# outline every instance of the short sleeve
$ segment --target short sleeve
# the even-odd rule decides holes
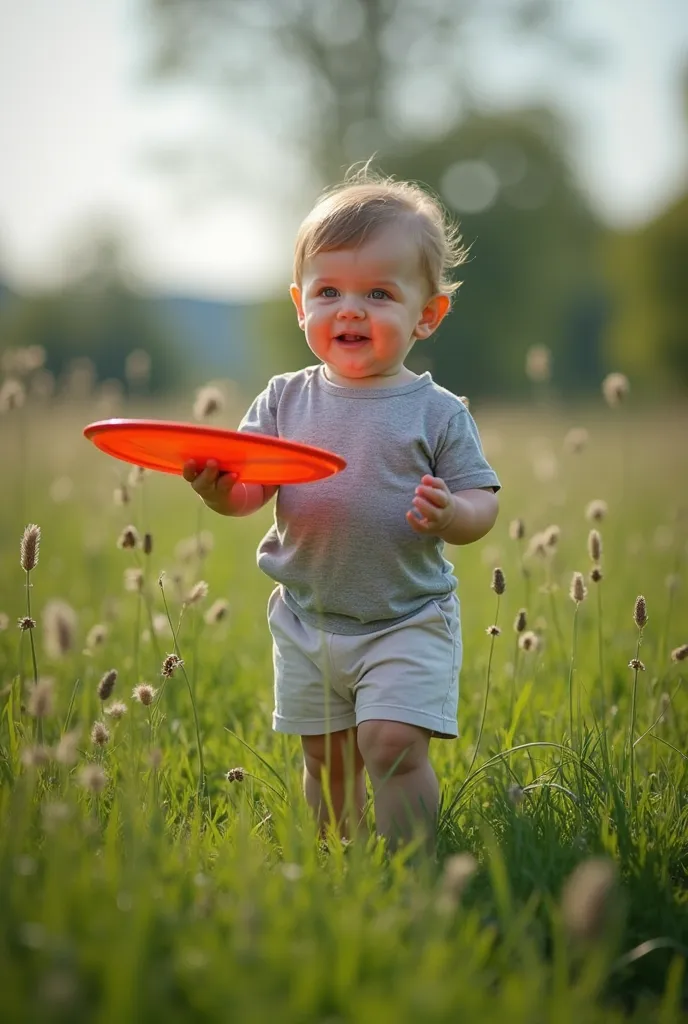
[[[277,395],[274,380],[271,380],[266,388],[255,399],[244,415],[238,427],[239,431],[263,434],[278,437],[277,420]]]
[[[444,438],[436,454],[435,475],[442,479],[452,493],[463,490],[492,487],[497,491],[501,486],[498,477],[485,458],[475,422],[469,411],[464,409],[451,418]]]

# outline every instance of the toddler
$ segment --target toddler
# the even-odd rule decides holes
[[[430,737],[456,738],[458,687],[462,648],[457,582],[443,546],[470,544],[487,534],[497,518],[499,481],[483,454],[475,423],[463,402],[424,373],[416,374],[404,364],[415,343],[429,338],[449,311],[454,284],[447,272],[466,258],[459,239],[436,200],[415,184],[374,176],[366,169],[325,193],[301,225],[296,241],[291,293],[299,324],[318,363],[298,371],[274,376],[246,413],[239,428],[331,449],[348,460],[345,471],[318,482],[277,487],[238,483],[211,461],[203,468],[187,462],[183,475],[210,508],[228,517],[250,515],[277,494],[274,522],[258,548],[258,565],[275,583],[266,614],[273,641],[275,704],[273,729],[302,737],[305,797],[322,825],[334,814],[344,837],[360,826],[366,799],[365,770],[372,782],[377,829],[393,846],[421,832],[433,842],[439,799],[438,782],[428,758]],[[322,797],[325,769],[330,796]]]

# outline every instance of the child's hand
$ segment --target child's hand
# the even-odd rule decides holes
[[[210,509],[220,514],[227,515],[236,514],[235,504],[232,500],[232,491],[237,479],[235,474],[220,472],[217,461],[208,460],[204,469],[200,471],[195,461],[190,459],[183,467],[183,476]]]
[[[413,508],[406,513],[407,521],[416,532],[423,534],[439,534],[446,530],[454,519],[455,511],[452,494],[443,480],[429,475],[424,475],[412,501]]]

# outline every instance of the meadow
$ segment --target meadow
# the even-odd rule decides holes
[[[483,542],[447,551],[459,574],[464,644],[459,739],[430,747],[443,794],[435,859],[414,845],[391,852],[376,835],[371,805],[368,840],[319,839],[301,794],[300,741],[271,732],[272,666],[265,607],[271,584],[255,566],[255,549],[272,516],[271,507],[238,521],[213,516],[179,478],[136,472],[99,452],[80,435],[87,422],[113,414],[191,419],[194,395],[170,404],[136,398],[123,405],[104,391],[35,398],[0,415],[0,553],[0,1019],[10,1022],[278,1021],[290,1024],[445,1022],[670,1022],[688,1019],[688,647],[688,414],[678,407],[643,408],[632,393],[613,408],[602,399],[572,410],[541,396],[519,408],[473,407],[487,453],[503,481],[500,520]],[[232,389],[227,404],[211,421],[233,428],[245,405]],[[494,591],[496,567],[504,573],[504,593]]]

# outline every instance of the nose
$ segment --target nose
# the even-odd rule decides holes
[[[362,319],[366,316],[361,300],[355,295],[343,294],[338,305],[337,312],[337,318],[342,319]]]

